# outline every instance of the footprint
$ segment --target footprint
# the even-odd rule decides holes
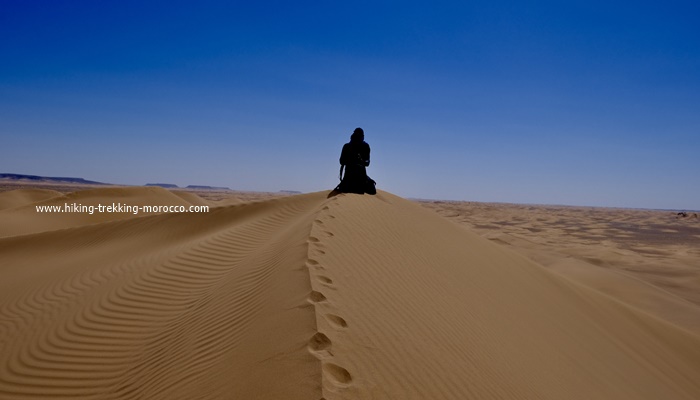
[[[332,343],[330,339],[324,334],[318,331],[309,341],[309,348],[312,350],[317,352],[330,349]]]
[[[313,236],[310,236],[309,239],[310,242],[313,242],[316,243],[321,241],[317,238]]]
[[[314,220],[315,223],[322,225],[324,224],[323,221],[322,221],[318,219]]]
[[[337,218],[333,215],[330,215],[328,216],[332,219],[333,219]]]
[[[321,293],[317,291],[312,291],[309,296],[309,298],[312,302],[317,303],[324,302],[327,300],[325,296]]]
[[[347,323],[342,317],[332,314],[326,314],[325,316],[329,323],[336,328],[347,328],[348,324]]]
[[[326,363],[323,367],[324,372],[330,379],[336,383],[343,384],[348,384],[352,382],[352,377],[350,373],[345,369],[335,364],[331,363]]]
[[[327,206],[325,206],[321,209],[324,210],[329,210],[329,207]]]
[[[316,249],[317,252],[322,255],[326,254],[326,252],[322,250],[318,249]]]
[[[308,259],[307,262],[309,265],[318,265],[319,263],[319,262],[313,259]]]
[[[324,231],[325,234],[330,237],[333,237],[334,235],[333,233],[328,231]]]
[[[319,277],[318,275],[318,280],[324,283],[328,284],[332,284],[333,280],[325,276],[320,275]]]

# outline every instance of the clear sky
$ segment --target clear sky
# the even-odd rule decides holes
[[[332,189],[337,183],[339,151],[355,127],[362,127],[373,151],[369,172],[381,189],[406,197],[483,201],[656,208],[700,209],[700,4],[696,1],[352,1],[4,1],[0,8],[0,172],[79,177],[106,182],[138,185],[153,182],[223,186],[244,190],[297,190],[305,192]]]

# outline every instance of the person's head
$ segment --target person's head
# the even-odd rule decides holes
[[[356,128],[351,136],[351,140],[354,141],[363,141],[364,139],[364,133],[363,129],[358,127],[359,128]]]

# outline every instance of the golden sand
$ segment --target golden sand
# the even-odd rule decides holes
[[[475,230],[442,217],[420,205],[385,192],[375,196],[341,195],[328,199],[326,192],[251,201],[238,200],[211,201],[158,188],[101,188],[66,194],[44,192],[0,192],[0,398],[183,399],[700,399],[700,337],[688,327],[617,298],[597,287],[550,269]],[[141,204],[211,204],[209,213],[130,215],[37,214],[33,204],[65,203],[67,199],[88,203],[121,200]]]

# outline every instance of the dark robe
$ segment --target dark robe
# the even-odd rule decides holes
[[[358,140],[354,138],[343,146],[340,159],[340,163],[344,168],[345,173],[337,189],[342,192],[364,194],[367,188],[368,178],[366,171],[366,167],[370,165],[370,146],[363,140]]]

